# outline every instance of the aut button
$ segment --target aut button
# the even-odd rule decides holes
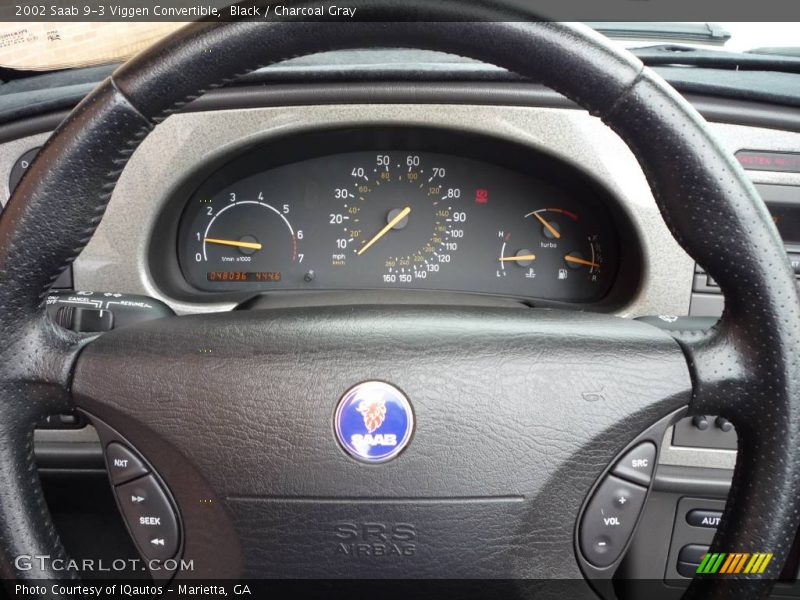
[[[718,527],[722,516],[722,511],[706,510],[696,509],[688,512],[686,516],[686,520],[688,524],[695,527],[708,528],[714,529]]]
[[[616,465],[613,470],[613,474],[638,484],[648,486],[651,480],[655,463],[656,449],[655,445],[650,442],[645,442],[640,444],[625,454]]]
[[[106,447],[106,458],[110,477],[113,484],[118,485],[132,479],[148,473],[148,469],[140,459],[130,450],[118,442],[113,442]]]
[[[148,560],[165,560],[173,557],[177,553],[179,538],[178,527],[176,514],[164,491],[152,475],[149,475],[117,487],[116,492],[125,520],[141,554]]]

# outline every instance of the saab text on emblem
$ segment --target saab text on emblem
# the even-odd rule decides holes
[[[387,461],[398,455],[409,442],[414,428],[414,415],[409,401],[399,389],[387,383],[376,381],[369,381],[357,385],[346,392],[339,402],[335,415],[335,432],[338,440],[347,453],[359,460],[374,463]]]

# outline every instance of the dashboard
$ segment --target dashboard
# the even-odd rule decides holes
[[[132,157],[121,176],[97,232],[77,260],[62,287],[143,295],[162,301],[179,314],[225,311],[253,300],[267,306],[349,303],[433,302],[547,306],[614,313],[626,317],[664,314],[719,315],[725,302],[717,287],[689,258],[668,232],[633,152],[601,121],[569,106],[509,106],[487,94],[484,104],[392,102],[396,88],[377,89],[374,104],[318,104],[300,93],[287,105],[286,90],[258,90],[259,107],[239,107],[225,95],[225,106],[177,113],[158,125]],[[800,174],[745,165],[788,241],[797,217],[783,209],[796,203]],[[711,122],[719,141],[733,152],[754,149],[800,153],[800,134],[791,131]],[[9,177],[48,138],[48,131],[16,133],[0,145],[0,170]],[[351,205],[336,197],[337,189],[355,193],[358,169],[379,173],[378,157],[388,156],[388,180]],[[405,227],[402,218],[360,254],[361,249],[388,225],[390,211],[411,208]],[[434,169],[443,169],[442,196],[430,197],[424,186]],[[238,201],[257,201],[261,193],[267,205],[240,220]],[[359,208],[360,236],[349,235],[347,209]],[[449,208],[465,220],[438,223],[437,211]],[[258,249],[207,242],[204,238],[262,245]],[[442,208],[437,204],[450,188],[460,196]],[[423,178],[423,189],[408,182],[410,156],[412,172]],[[572,269],[568,255],[596,263]],[[554,237],[536,214],[560,232]],[[504,249],[500,232],[511,235]],[[269,106],[273,93],[282,104]]]
[[[619,265],[620,241],[631,228],[606,191],[579,171],[542,153],[487,137],[431,129],[393,128],[337,130],[292,137],[245,150],[207,176],[185,199],[181,193],[173,200],[181,209],[175,230],[175,209],[164,213],[163,229],[174,236],[181,281],[200,295],[241,291],[372,289],[415,289],[461,291],[573,303],[597,302],[606,296],[614,284]]]

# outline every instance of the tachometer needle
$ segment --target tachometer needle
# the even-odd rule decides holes
[[[498,260],[502,262],[511,261],[531,261],[536,259],[536,256],[533,254],[523,254],[525,255],[520,255],[504,257],[500,257]]]
[[[556,228],[545,219],[538,214],[537,212],[532,213],[553,236],[556,239],[560,239],[561,235]]]
[[[357,255],[361,255],[374,244],[378,241],[390,230],[407,216],[411,211],[411,207],[406,206],[393,218],[373,237],[362,247],[358,250]]]
[[[601,266],[597,263],[585,259],[570,255],[566,255],[564,258],[565,261],[577,264],[599,268]]]
[[[262,250],[262,244],[257,242],[247,242],[241,241],[220,239],[214,238],[204,238],[205,242],[214,244],[230,246],[249,249],[258,250]]]

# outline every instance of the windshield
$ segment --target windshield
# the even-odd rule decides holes
[[[0,66],[8,69],[44,71],[121,62],[187,23],[143,22],[124,23],[114,22],[51,22],[9,23],[0,23]],[[800,42],[797,23],[772,22],[678,23],[617,22],[589,24],[617,42],[631,48],[668,43],[738,52],[767,48],[772,50],[785,48],[787,54],[797,55]]]
[[[800,35],[798,28],[798,23],[782,22],[751,23],[745,22],[728,22],[719,24],[731,33],[731,38],[723,47],[727,50],[742,52],[760,48],[800,48]]]

